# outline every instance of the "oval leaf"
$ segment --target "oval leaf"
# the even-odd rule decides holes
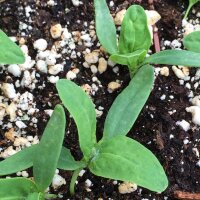
[[[59,105],[58,104],[55,108],[53,113],[44,131],[43,135],[39,144],[36,150],[36,155],[38,155],[34,157],[33,168],[34,179],[37,185],[41,192],[45,192],[43,191],[51,184],[53,176],[54,176],[57,165],[61,151],[65,132],[65,127],[66,123],[65,114],[63,107]]]
[[[80,147],[83,153],[86,158],[89,158],[92,149],[96,143],[96,114],[93,102],[91,100],[89,97],[81,88],[71,81],[62,79],[57,82],[56,86],[61,100],[64,105],[68,110],[74,119],[76,123],[78,130]]]
[[[144,10],[141,6],[137,5],[134,5],[129,7],[127,11],[123,20],[120,34],[119,45],[119,50],[120,54],[124,54],[131,53],[137,50],[142,49],[148,51],[151,45],[151,36],[148,27],[146,14]]]
[[[143,107],[147,100],[150,94],[151,90],[153,86],[154,76],[154,72],[153,67],[149,65],[144,65],[146,66],[141,67],[135,75],[128,86],[120,93],[114,102],[109,111],[105,121],[103,138],[110,138],[119,135],[126,135],[129,131],[133,125]]]
[[[0,64],[21,64],[25,62],[25,58],[23,53],[19,47],[1,30],[0,31]]]
[[[0,199],[3,200],[25,200],[28,196],[31,193],[38,192],[37,188],[34,182],[29,179],[23,178],[10,178],[6,179],[0,179]]]
[[[95,11],[95,15],[96,29],[97,35],[100,42],[106,51],[111,54],[116,53],[118,52],[117,43],[116,30],[114,22],[109,10],[107,4],[105,0],[94,0]]]
[[[191,51],[195,52],[200,53],[200,31],[196,31],[191,33],[190,34],[185,37],[184,36],[183,43],[185,47],[186,48]]]
[[[138,185],[153,191],[160,192],[164,191],[168,185],[168,181],[164,171],[162,167],[156,157],[146,148],[137,142],[131,139],[124,136],[118,136],[104,142],[100,143],[99,149],[96,157],[94,157],[89,165],[91,172],[98,176],[124,181],[135,183]]]
[[[165,50],[158,53],[156,53],[145,59],[144,63],[155,64],[159,64],[176,65],[181,65],[191,67],[200,67],[200,53],[192,52],[193,51],[179,50]]]

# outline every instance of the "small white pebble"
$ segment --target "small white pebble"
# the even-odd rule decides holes
[[[47,48],[47,44],[48,45],[46,40],[41,38],[41,39],[36,40],[33,45],[35,49],[40,50],[38,51],[43,51]]]

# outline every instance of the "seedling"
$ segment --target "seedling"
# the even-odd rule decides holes
[[[187,10],[185,14],[184,19],[187,19],[189,13],[191,9],[195,4],[199,2],[199,0],[189,0],[189,4]]]
[[[0,31],[0,64],[21,64],[25,62],[24,54],[23,53],[19,47],[11,40],[10,39],[1,29]]]
[[[157,64],[180,65],[198,67],[200,66],[200,60],[198,59],[200,55],[190,51],[170,50],[166,50],[152,55],[146,58],[147,53],[151,45],[151,38],[147,23],[147,17],[144,10],[141,6],[137,5],[130,6],[126,12],[125,16],[122,23],[119,40],[117,43],[117,38],[115,25],[112,16],[110,15],[108,7],[105,0],[94,0],[96,19],[96,30],[98,38],[100,42],[104,48],[110,54],[110,59],[114,62],[123,65],[127,65],[129,69],[130,75],[132,78],[140,67],[146,64]]]
[[[66,124],[65,114],[62,106],[58,105],[55,109],[49,121],[47,126],[44,131],[43,135],[39,144],[26,149],[22,151],[0,163],[0,174],[3,175],[16,172],[16,171],[28,168],[33,165],[33,171],[34,181],[24,178],[0,179],[0,199],[4,200],[9,199],[15,199],[42,200],[48,198],[55,197],[55,195],[45,194],[45,191],[50,184],[55,173],[55,171],[59,162],[59,158],[61,153],[61,148],[63,152],[67,153],[66,149],[62,149],[62,145],[64,137],[65,131],[65,122]]]
[[[193,51],[199,53],[200,53],[200,31],[195,31],[193,32],[188,35],[183,39],[183,43],[186,49],[191,50],[189,51]]]
[[[154,78],[153,71],[153,67],[146,65],[138,69],[138,73],[134,76],[129,85],[116,99],[111,107],[105,120],[103,136],[101,140],[97,143],[96,136],[96,114],[94,105],[88,95],[79,87],[73,82],[66,80],[59,80],[56,85],[58,92],[63,104],[68,110],[75,121],[78,131],[80,147],[84,155],[81,161],[75,161],[69,151],[65,149],[62,150],[57,166],[57,168],[68,170],[75,170],[71,180],[70,189],[71,194],[74,194],[74,186],[80,170],[86,167],[95,175],[118,180],[133,182],[141,186],[157,192],[162,192],[167,187],[168,183],[164,170],[154,155],[146,148],[134,140],[126,136],[137,118],[147,99],[151,91]],[[47,155],[47,148],[40,146],[40,150],[46,153],[41,159],[45,162],[32,162],[31,155],[35,155],[35,161],[38,155],[41,157],[42,153],[33,153],[39,148],[35,145],[18,153],[4,161],[0,162],[0,174],[3,175],[27,168],[33,166],[34,171],[40,174],[35,180],[40,183],[41,190],[48,186],[52,177],[52,173],[48,179],[49,181],[43,185],[43,181],[49,176],[45,171],[51,160],[53,155],[51,153],[54,149],[54,147],[49,147]],[[57,132],[61,132],[60,127],[57,127]],[[42,142],[48,144],[46,139]],[[57,123],[60,121],[62,119],[58,118]],[[53,129],[58,125],[54,124]],[[54,162],[54,169],[57,162]],[[33,165],[37,164],[38,169]],[[46,156],[49,161],[48,163],[46,160]],[[57,133],[57,137],[60,137]],[[39,145],[41,145],[42,140]]]

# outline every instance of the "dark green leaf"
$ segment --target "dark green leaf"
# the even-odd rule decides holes
[[[122,24],[119,42],[119,50],[120,54],[123,54],[132,53],[137,50],[142,49],[148,51],[151,45],[151,36],[148,27],[146,14],[144,10],[141,6],[137,5],[134,5],[129,7],[126,13],[123,21]]]
[[[200,53],[192,52],[193,51],[177,50],[167,50],[156,53],[145,59],[144,63],[155,64],[162,64],[175,65],[179,65],[191,67],[200,67]]]
[[[26,200],[26,199],[30,193],[38,192],[37,188],[34,182],[28,179],[24,178],[10,178],[6,179],[0,179],[0,199],[3,200]]]
[[[195,31],[188,35],[183,39],[183,43],[185,47],[186,48],[191,51],[195,52],[200,53],[200,31]]]
[[[146,66],[141,67],[135,75],[128,86],[121,92],[116,99],[110,109],[107,116],[105,121],[104,132],[104,138],[110,138],[119,135],[126,135],[129,131],[133,125],[143,107],[147,100],[150,94],[151,90],[153,86],[154,76],[154,72],[153,67],[149,65],[144,65]]]
[[[83,153],[86,158],[89,158],[92,149],[96,143],[96,114],[93,102],[91,100],[87,94],[79,87],[74,83],[71,81],[62,79],[57,82],[56,86],[61,100],[64,105],[68,110],[74,119],[76,123],[78,129],[79,139],[80,146]]]
[[[43,191],[51,184],[53,176],[54,176],[57,165],[61,151],[65,132],[65,127],[66,123],[65,114],[63,107],[59,105],[58,104],[55,108],[53,113],[44,131],[43,135],[39,144],[36,150],[36,155],[38,155],[34,157],[33,168],[34,179],[37,185],[41,192],[45,192]]]
[[[21,64],[25,62],[25,58],[23,53],[19,47],[12,41],[9,38],[1,29],[0,31],[0,64]]]
[[[83,162],[79,161],[75,161],[72,155],[71,154],[70,150],[66,148],[62,148],[62,149],[58,163],[58,167],[59,169],[68,170],[74,170],[85,167],[85,164]]]
[[[111,139],[112,140],[107,140],[99,144],[100,145],[97,153],[95,158],[94,157],[89,165],[91,172],[98,176],[119,180],[131,182],[135,183],[138,185],[153,191],[160,192],[164,191],[168,185],[168,181],[164,171],[162,167],[156,157],[146,148],[137,142],[131,139],[124,136],[119,136]]]
[[[116,30],[114,22],[109,10],[107,4],[105,0],[94,0],[95,12],[96,30],[98,38],[100,42],[106,51],[111,54],[116,53],[118,52],[117,43]]]

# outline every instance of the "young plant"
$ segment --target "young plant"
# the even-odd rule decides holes
[[[187,19],[189,13],[191,9],[195,4],[199,2],[199,0],[189,0],[189,4],[187,10],[185,14],[184,19]]]
[[[146,59],[146,55],[151,45],[151,38],[147,23],[147,17],[144,10],[141,6],[137,5],[130,6],[126,12],[125,16],[122,23],[120,35],[118,43],[117,38],[115,25],[112,16],[110,15],[108,7],[105,0],[94,0],[96,19],[96,30],[98,38],[100,42],[104,48],[110,54],[110,59],[114,62],[123,65],[127,65],[129,69],[132,78],[140,67],[146,64],[157,64],[180,65],[196,67],[200,67],[200,61],[198,58],[200,55],[190,51],[170,50],[166,50],[152,55],[147,58]]]
[[[75,183],[81,169],[86,167],[95,175],[107,178],[133,182],[140,186],[147,188],[152,191],[161,192],[166,189],[168,183],[167,178],[163,169],[156,157],[147,149],[136,141],[126,136],[136,120],[148,97],[151,91],[154,79],[153,67],[149,65],[145,65],[140,68],[129,84],[116,99],[110,109],[106,118],[104,126],[103,137],[98,143],[96,137],[96,114],[94,105],[88,95],[79,87],[73,82],[66,80],[59,80],[56,85],[61,100],[63,104],[68,110],[74,119],[77,126],[80,147],[84,155],[81,161],[75,161],[69,151],[70,150],[62,150],[57,166],[57,168],[68,170],[75,170],[71,180],[70,189],[71,194],[73,194]],[[24,150],[0,163],[0,175],[4,174],[24,169],[33,165],[33,169],[35,164],[39,167],[43,162],[33,162],[29,157],[34,154],[36,159],[38,155],[43,155],[40,153],[34,153],[38,147],[36,146]],[[45,180],[46,174],[42,169],[39,178],[34,179],[41,184],[39,184],[42,191],[49,183],[50,177],[44,187],[41,187],[44,183],[38,180]],[[51,157],[51,152],[53,148],[48,153],[47,157]],[[45,157],[41,157],[43,161],[46,161]],[[13,166],[14,161],[17,169],[17,170]],[[50,164],[46,162],[49,168]],[[22,163],[18,164],[21,160]]]
[[[185,48],[191,51],[195,52],[200,53],[200,31],[195,31],[191,33],[185,37],[184,36],[183,43]]]
[[[0,31],[0,64],[21,64],[25,62],[24,54],[23,53],[19,47],[11,40],[9,38],[1,29]]]
[[[58,105],[55,109],[45,129],[42,137],[40,143],[24,150],[0,163],[0,174],[3,175],[15,172],[19,170],[26,169],[33,165],[33,175],[34,179],[33,181],[25,178],[20,178],[0,179],[0,200],[12,199],[16,199],[41,200],[47,198],[55,197],[55,195],[45,194],[45,191],[50,184],[52,180],[59,162],[59,158],[61,153],[61,149],[67,155],[66,149],[62,149],[62,145],[63,141],[65,132],[65,122],[66,124],[65,114],[62,106]]]

